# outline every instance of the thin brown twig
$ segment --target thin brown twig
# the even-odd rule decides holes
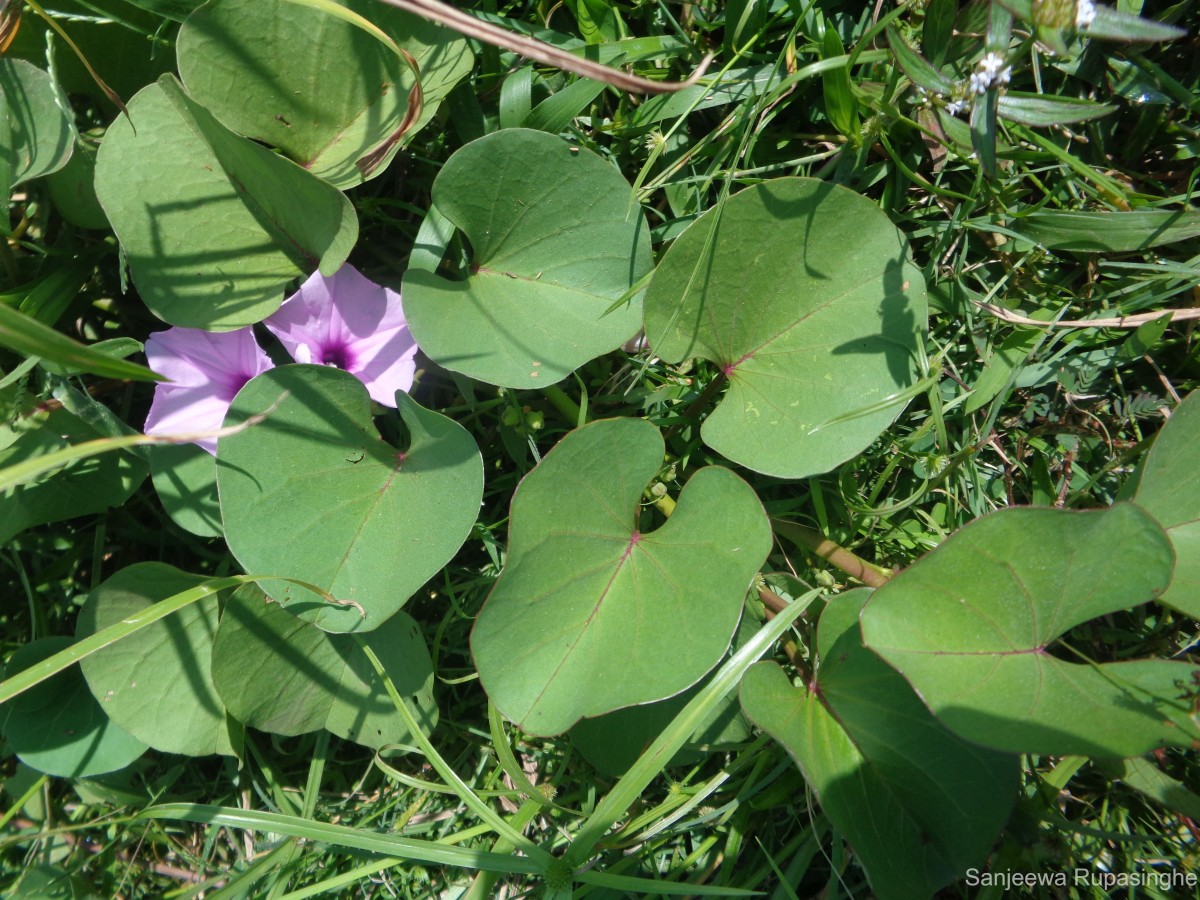
[[[710,53],[686,80],[680,82],[656,81],[638,76],[583,58],[534,38],[506,30],[435,0],[380,0],[378,1],[453,29],[466,36],[519,54],[530,59],[592,79],[606,83],[625,91],[641,94],[654,94],[675,92],[694,85],[704,74],[713,57]]]
[[[1200,319],[1200,308],[1168,309],[1117,317],[1076,320],[1043,321],[1027,317],[993,304],[980,301],[973,301],[983,310],[1008,323],[1049,328],[1134,328],[1169,315],[1172,322]]]

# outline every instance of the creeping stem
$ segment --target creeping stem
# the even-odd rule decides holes
[[[464,12],[434,0],[379,0],[384,3],[450,28],[466,36],[519,54],[529,59],[608,84],[630,93],[651,94],[675,92],[693,85],[703,76],[712,58],[711,54],[706,57],[687,80],[679,82],[654,81],[586,59],[528,36],[512,32],[478,19]]]

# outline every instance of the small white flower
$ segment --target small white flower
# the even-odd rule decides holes
[[[1077,29],[1085,29],[1093,23],[1097,13],[1095,5],[1091,0],[1078,0],[1076,7],[1075,24]]]
[[[967,102],[964,100],[955,100],[945,105],[946,112],[951,115],[956,116],[960,115],[967,108]]]
[[[979,70],[985,73],[990,77],[995,77],[1005,64],[1004,58],[995,52],[988,52],[980,61],[978,65]]]
[[[1006,64],[1003,56],[995,52],[989,52],[978,63],[975,71],[970,75],[969,84],[969,91],[973,94],[981,95],[994,85],[1003,85],[1009,83],[1011,76],[1011,67]]]

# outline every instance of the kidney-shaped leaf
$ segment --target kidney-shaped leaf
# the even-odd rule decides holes
[[[556,382],[587,361],[612,350],[638,332],[641,304],[632,302],[608,311],[652,265],[648,232],[639,207],[630,204],[630,187],[616,169],[592,152],[572,147],[556,136],[525,129],[505,129],[465,145],[448,160],[433,185],[435,206],[466,235],[473,251],[471,273],[464,281],[410,268],[402,284],[408,322],[422,350],[439,364],[477,379],[502,386],[532,388]]]
[[[875,593],[861,615],[863,642],[900,671],[944,724],[967,740],[1010,752],[1118,757],[1137,756],[1163,745],[1189,745],[1200,735],[1184,695],[1200,669],[1181,662],[1149,661],[1094,664],[1063,647],[1063,658],[1049,652],[1056,639],[1078,624],[1155,599],[1170,583],[1174,555],[1162,529],[1145,513],[1129,503],[1101,511],[1076,512],[1048,509],[1011,509],[993,513],[970,524]]]
[[[294,584],[266,581],[263,586],[284,608],[329,632],[371,631],[385,621],[458,551],[476,520],[484,486],[481,455],[470,434],[451,419],[423,408],[401,391],[396,394],[400,415],[411,437],[403,453],[380,439],[372,421],[369,393],[360,381],[345,371],[318,365],[288,365],[269,370],[249,382],[237,395],[224,422],[229,426],[270,411],[267,419],[241,432],[219,439],[217,481],[226,538],[232,552],[249,573],[297,578],[331,593],[335,603]]]
[[[231,714],[248,726],[280,735],[297,735],[324,728],[341,737],[374,748],[413,741],[378,676],[353,636],[331,635],[284,611],[258,588],[250,584],[236,591],[224,612],[213,646],[212,677]],[[437,723],[437,710],[433,697],[433,664],[415,620],[401,611],[361,639],[381,661],[398,691],[408,701],[425,734]]]
[[[1176,566],[1170,587],[1158,600],[1196,619],[1200,619],[1200,391],[1195,391],[1177,408],[1161,431],[1145,461],[1134,501],[1152,515],[1167,532],[1175,550]]]
[[[338,270],[357,239],[358,227],[353,207],[335,188],[271,151],[226,129],[204,108],[189,98],[172,76],[167,76],[138,92],[128,104],[129,116],[118,117],[108,130],[96,159],[96,193],[123,247],[140,296],[153,313],[171,324],[215,330],[236,329],[259,321],[278,309],[287,283],[316,269],[329,276]]]
[[[715,466],[699,470],[688,482],[669,521],[654,532],[642,534],[637,525],[639,502],[645,486],[662,465],[664,445],[657,429],[643,420],[621,419],[589,423],[566,436],[520,484],[512,503],[507,563],[474,625],[470,644],[483,686],[498,708],[530,734],[561,734],[580,719],[672,696],[696,682],[719,660],[731,641],[749,584],[770,551],[770,530],[763,508],[749,486],[729,470]]]
[[[278,148],[307,170],[344,189],[364,180],[357,163],[397,134],[409,111],[409,93],[416,79],[407,60],[376,35],[328,11],[284,0],[213,0],[189,16],[178,37],[177,52],[181,78],[191,95],[231,130]],[[455,41],[462,53],[466,42]]]
[[[923,339],[927,315],[925,288],[919,271],[909,263],[903,237],[875,204],[847,189],[813,179],[780,178],[744,190],[700,217],[676,240],[656,270],[645,297],[645,328],[650,347],[668,363],[699,356],[720,365],[730,384],[725,396],[701,428],[704,442],[729,458],[758,472],[794,479],[825,472],[865,449],[897,417],[918,374],[917,351]]]
[[[73,666],[14,698],[6,705],[3,729],[8,746],[26,764],[39,771],[66,778],[86,777],[121,769],[142,755],[147,745],[125,732],[110,719],[93,696],[78,669]],[[7,666],[10,676],[75,643],[69,637],[50,637],[17,648]]]
[[[43,176],[62,168],[68,162],[73,146],[73,137],[69,122],[57,102],[54,85],[48,74],[23,60],[0,57],[0,195],[6,203],[12,188],[24,181]]]
[[[815,790],[826,815],[853,845],[878,897],[924,900],[984,859],[1008,815],[1019,788],[1020,758],[970,745],[945,729],[926,709],[903,678],[862,645],[857,618],[866,590],[837,596],[821,615],[818,636],[821,663],[815,691],[793,686],[778,664],[766,662],[753,666],[744,677],[739,695],[747,715],[787,749]]]
[[[211,595],[83,659],[80,666],[92,692],[112,720],[130,734],[157,750],[196,756],[218,753],[232,756],[234,751],[223,705],[213,685],[210,670],[213,639],[218,623],[218,596]],[[86,637],[141,612],[154,603],[193,588],[207,579],[159,563],[142,563],[122,569],[91,592],[78,617],[76,638]]]

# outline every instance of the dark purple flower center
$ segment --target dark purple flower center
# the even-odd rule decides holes
[[[231,373],[224,385],[224,389],[222,399],[231,401],[245,384],[254,377],[254,373]]]
[[[352,358],[348,347],[335,344],[322,348],[320,360],[320,364],[333,366],[345,370],[349,370],[352,362]]]

